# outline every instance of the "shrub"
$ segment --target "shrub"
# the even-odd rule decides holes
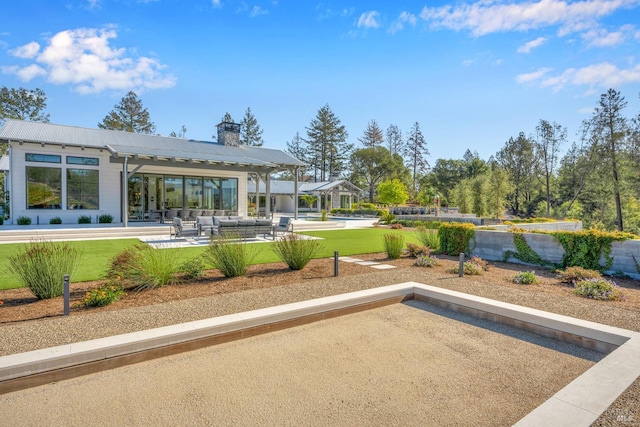
[[[389,224],[395,219],[395,215],[391,213],[388,211],[384,211],[384,212],[381,216],[381,217],[380,221],[385,223],[388,224]]]
[[[45,299],[57,297],[63,295],[63,276],[67,274],[71,275],[75,270],[79,257],[79,252],[66,242],[59,242],[37,241],[21,246],[16,254],[8,257],[8,270],[24,287],[28,287],[38,299]]]
[[[534,284],[538,283],[538,281],[534,271],[528,271],[524,272],[521,272],[515,275],[513,279],[512,278],[513,283],[518,284],[522,284],[526,285],[530,284]]]
[[[188,280],[197,279],[203,276],[205,267],[204,261],[201,256],[191,258],[181,265],[179,269],[182,274],[184,278]]]
[[[126,294],[122,286],[113,283],[109,283],[87,292],[81,302],[84,306],[91,307],[100,307],[108,305],[118,300]]]
[[[49,220],[49,224],[62,224],[62,221],[60,217],[54,217]]]
[[[559,275],[560,282],[574,285],[576,282],[588,279],[597,279],[601,277],[600,271],[585,269],[585,268],[574,266],[576,267],[568,267],[563,270],[556,270]]]
[[[466,275],[480,275],[483,271],[482,267],[477,264],[470,261],[466,261],[463,265],[463,273]],[[455,266],[448,269],[449,273],[455,274],[459,274],[459,266]]]
[[[469,242],[474,236],[474,225],[469,223],[454,223],[442,223],[439,228],[438,232],[440,251],[448,255],[454,256],[463,253],[470,253],[470,247]]]
[[[411,243],[407,243],[406,248],[407,253],[409,257],[413,258],[417,258],[421,256],[428,255],[430,254],[430,248],[426,246],[422,246],[417,244]]]
[[[304,239],[298,235],[294,234],[289,234],[275,241],[273,246],[273,250],[280,259],[282,261],[286,263],[291,270],[302,270],[308,263],[318,252],[321,249],[317,240]]]
[[[3,225],[4,221],[4,220],[3,216],[0,216],[0,225]]]
[[[384,240],[385,250],[389,259],[398,259],[402,254],[403,249],[404,245],[404,236],[397,234],[387,234],[383,236]]]
[[[421,267],[432,267],[436,266],[440,264],[438,259],[434,256],[421,256],[416,259],[414,265]]]
[[[575,288],[574,292],[578,295],[597,300],[624,300],[625,296],[616,284],[612,281],[602,278],[593,278],[579,281],[575,284]]]
[[[487,261],[483,260],[479,256],[475,255],[468,261],[471,263],[476,265],[484,271],[488,271],[490,267],[490,266]]]
[[[115,257],[112,262],[111,267],[108,274],[110,279],[121,279],[123,283],[127,283],[139,290],[155,288],[171,284],[175,284],[179,282],[178,274],[180,270],[178,263],[179,260],[174,249],[154,249],[147,245],[141,243],[132,248],[127,248]]]
[[[321,221],[327,221],[327,211],[323,209],[321,212]]]
[[[398,223],[394,223],[390,225],[390,228],[393,229],[401,229],[403,228],[402,224]]]
[[[98,223],[112,223],[113,219],[112,215],[107,214],[103,214],[98,217]]]
[[[87,215],[82,215],[78,217],[78,224],[90,224],[91,222],[91,217]]]
[[[432,229],[428,229],[423,225],[419,225],[417,228],[416,235],[417,239],[425,246],[429,247],[438,252],[440,246],[440,242],[437,231]]]
[[[17,218],[17,224],[20,225],[31,225],[32,222],[30,217],[22,216],[21,216]]]
[[[218,270],[226,277],[234,277],[241,276],[245,274],[255,255],[254,253],[249,251],[247,245],[244,241],[236,242],[230,242],[216,236],[212,236],[210,243],[205,252],[205,256],[211,263]],[[229,236],[224,237],[229,238]]]

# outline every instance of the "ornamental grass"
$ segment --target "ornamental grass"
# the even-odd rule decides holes
[[[273,245],[273,250],[280,259],[282,261],[286,263],[291,270],[302,270],[317,253],[320,249],[318,241],[314,239],[305,239],[295,234],[289,234],[275,241]]]

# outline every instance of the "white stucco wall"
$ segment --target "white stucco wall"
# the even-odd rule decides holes
[[[48,224],[51,218],[60,217],[63,223],[76,224],[80,215],[87,215],[92,217],[92,222],[97,222],[98,215],[107,214],[112,215],[114,223],[122,223],[121,185],[122,163],[112,163],[110,153],[106,150],[101,150],[92,148],[68,147],[62,148],[62,146],[12,142],[11,147],[11,223],[15,224],[18,217],[23,216],[31,217],[32,224]],[[49,167],[60,168],[62,175],[62,209],[27,209],[26,166]],[[86,209],[70,210],[66,209],[67,204],[66,189],[66,172],[67,168],[80,169],[97,169],[99,173],[99,209],[92,210]],[[135,172],[142,174],[157,174],[233,178],[238,178],[238,215],[247,216],[247,173],[221,170],[216,170],[213,166],[209,168],[190,168],[186,165],[164,165],[158,162],[158,165],[144,165]],[[62,156],[61,163],[26,162],[25,153],[46,154]],[[66,165],[66,159],[68,155],[72,156],[91,157],[99,159],[99,166],[77,165]],[[137,165],[135,160],[130,160],[128,167],[130,173]]]

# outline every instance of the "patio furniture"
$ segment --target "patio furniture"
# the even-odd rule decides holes
[[[185,226],[181,218],[175,216],[172,221],[170,232],[170,239],[172,236],[176,239],[179,238],[194,237],[198,238],[198,231],[195,227],[195,223],[193,226]]]
[[[165,218],[167,220],[171,221],[174,219],[172,218],[178,217],[178,210],[176,209],[169,209],[166,211]]]
[[[231,238],[235,237],[248,238],[254,238],[260,235],[266,236],[272,232],[272,222],[267,219],[244,218],[233,216],[216,216],[212,217],[198,216],[196,220],[196,228],[198,237],[203,234]]]
[[[293,222],[291,217],[281,217],[279,223],[273,226],[273,230],[272,232],[274,240],[277,236],[278,231],[279,232],[284,233],[290,232],[288,233],[293,233]]]

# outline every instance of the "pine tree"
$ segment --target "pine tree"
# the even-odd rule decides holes
[[[305,145],[305,141],[301,138],[298,132],[296,132],[295,136],[290,142],[286,142],[286,150],[284,150],[295,158],[305,163],[308,163],[307,154],[307,150]],[[306,167],[301,167],[299,170],[299,178],[304,176]]]
[[[234,121],[232,117],[229,112],[226,112],[224,116],[222,117],[221,122],[226,123],[234,123]]]
[[[386,135],[386,140],[388,149],[391,155],[398,154],[402,155],[404,150],[403,149],[404,138],[400,129],[397,125],[392,124],[387,128]]]
[[[384,141],[383,133],[377,123],[375,118],[368,123],[367,127],[364,132],[363,137],[357,139],[362,143],[364,148],[373,148],[381,145]]]
[[[116,130],[136,133],[149,134],[155,133],[156,127],[154,123],[150,121],[150,116],[148,110],[142,106],[142,102],[133,91],[129,91],[107,116],[98,125],[99,128],[104,129]]]
[[[259,147],[263,145],[262,135],[263,131],[258,123],[256,119],[253,115],[250,108],[247,108],[246,112],[241,124],[240,144],[248,146],[255,146]]]
[[[316,180],[324,181],[333,176],[338,176],[343,170],[348,160],[352,148],[351,144],[346,143],[346,139],[348,135],[344,125],[341,125],[339,118],[332,112],[328,104],[318,111],[316,118],[312,120],[307,130],[308,161],[310,166],[314,171],[314,176]]]
[[[412,192],[411,197],[414,198],[417,194],[417,185],[421,174],[426,173],[429,166],[429,164],[426,158],[429,154],[424,137],[420,129],[419,123],[415,122],[410,131],[407,137],[406,151],[405,154],[412,172]]]

